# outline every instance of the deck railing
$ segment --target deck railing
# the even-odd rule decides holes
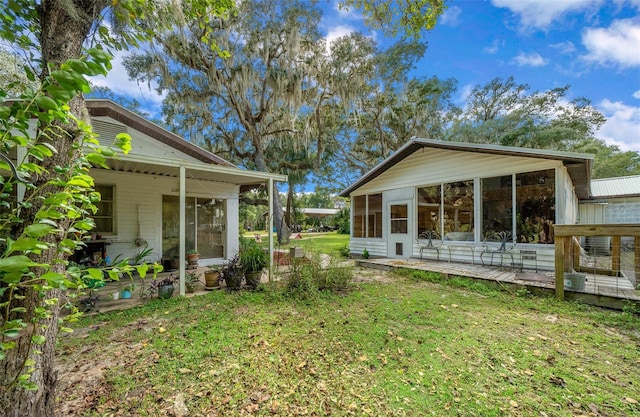
[[[606,271],[614,276],[620,274],[622,237],[632,237],[634,242],[633,249],[633,268],[636,277],[640,276],[640,224],[594,224],[590,225],[554,225],[555,247],[555,286],[557,298],[564,299],[564,277],[565,271],[581,271],[580,260],[580,250],[579,237],[606,236],[611,237],[611,269]]]

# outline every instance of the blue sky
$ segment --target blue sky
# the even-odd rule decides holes
[[[414,76],[453,78],[458,79],[458,104],[464,104],[465,95],[475,86],[484,84],[497,77],[505,78],[513,75],[517,83],[530,85],[532,91],[542,91],[570,84],[569,98],[586,97],[608,119],[596,136],[625,150],[640,151],[640,0],[460,0],[447,2],[448,8],[434,29],[422,36],[428,43],[427,52],[414,71]],[[142,102],[145,111],[155,115],[159,114],[161,98],[144,85],[138,85],[128,80],[125,72],[119,65],[122,55],[118,55],[113,70],[106,79],[95,79],[93,83],[110,87],[114,92],[131,96]],[[383,45],[389,42],[381,33],[364,28],[360,15],[352,11],[340,11],[334,2],[327,3],[321,29],[329,39],[357,30],[363,31]]]

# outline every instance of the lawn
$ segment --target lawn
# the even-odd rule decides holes
[[[313,301],[294,300],[275,290],[230,293],[218,291],[187,299],[154,300],[137,309],[83,318],[75,327],[75,333],[60,338],[58,361],[60,365],[59,415],[114,416],[297,416],[640,416],[640,319],[632,312],[615,312],[548,298],[493,291],[475,282],[458,278],[443,284],[367,270],[356,270],[361,279],[347,294],[322,295]]]
[[[295,246],[302,247],[304,250],[325,253],[334,256],[340,256],[340,249],[348,245],[350,235],[346,234],[339,234],[335,232],[309,233],[303,232],[299,233],[302,239],[291,239],[289,243],[280,247],[276,246],[275,249],[282,249],[289,250],[289,248]],[[262,243],[266,248],[267,242],[267,232],[261,234]],[[244,237],[252,239],[255,237],[255,233],[244,233]],[[273,240],[277,242],[275,235]],[[292,234],[296,235],[297,233]]]

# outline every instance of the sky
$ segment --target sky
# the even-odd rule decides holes
[[[640,0],[455,0],[446,2],[447,8],[434,29],[423,34],[422,39],[428,42],[426,53],[411,75],[419,77],[455,78],[458,82],[458,95],[454,100],[461,106],[472,87],[486,84],[496,77],[505,78],[513,76],[517,84],[528,84],[532,91],[543,91],[569,85],[568,100],[584,96],[608,119],[595,136],[625,151],[640,151]],[[124,52],[115,57],[114,68],[107,77],[94,79],[94,84],[111,88],[114,92],[135,98],[142,103],[142,110],[158,117],[162,98],[145,85],[139,85],[127,79],[126,71],[120,67]],[[327,1],[323,7],[325,12],[320,29],[329,40],[353,31],[359,30],[372,37],[382,46],[390,44],[381,32],[365,28],[358,12],[339,10],[335,1]]]

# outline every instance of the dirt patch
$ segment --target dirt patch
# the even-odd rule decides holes
[[[391,273],[387,271],[374,269],[360,268],[355,268],[354,273],[354,282],[358,283],[367,282],[383,283],[388,284],[397,281],[397,278]]]

